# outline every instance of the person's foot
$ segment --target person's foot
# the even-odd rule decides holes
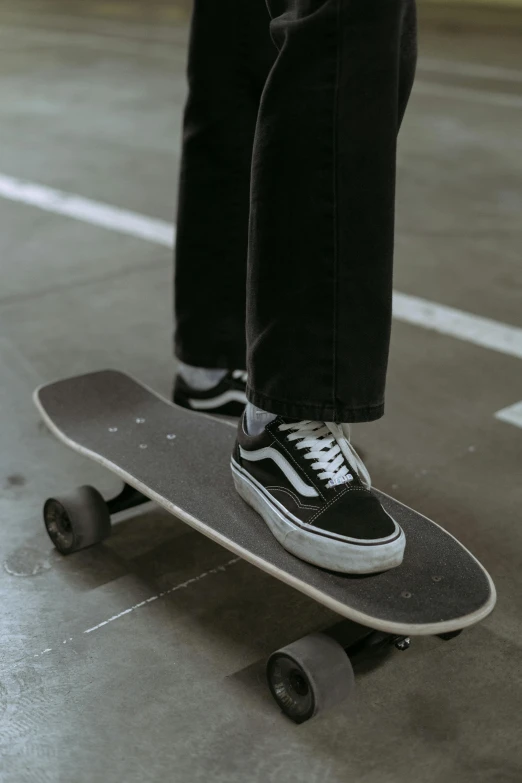
[[[240,370],[226,371],[220,380],[209,388],[202,389],[190,384],[179,372],[176,376],[173,393],[173,400],[176,404],[189,409],[215,415],[242,416],[247,400],[246,393],[247,372]]]
[[[362,574],[382,571],[401,565],[405,546],[404,532],[384,509],[372,491],[369,473],[350,443],[343,425],[311,421],[294,422],[278,417],[267,425],[259,435],[252,436],[245,432],[244,417],[239,422],[237,439],[231,462],[232,474],[237,491],[262,517],[278,541],[292,554],[317,566],[345,573]]]

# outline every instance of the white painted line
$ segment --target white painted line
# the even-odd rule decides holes
[[[434,58],[420,57],[418,64],[419,69],[426,72],[470,77],[474,78],[518,82],[522,82],[522,71],[500,67],[474,63],[442,60]]]
[[[505,93],[490,92],[482,90],[472,90],[465,88],[439,85],[434,83],[417,80],[415,84],[413,92],[418,95],[426,95],[449,99],[485,104],[509,108],[522,109],[522,97],[515,94]]]
[[[117,208],[107,204],[90,200],[79,196],[5,175],[0,173],[0,197],[30,205],[52,213],[63,215],[94,225],[106,228],[172,248],[175,242],[173,225],[165,221],[151,218],[129,211]]]
[[[91,628],[84,631],[83,633],[86,634],[90,633],[136,610],[158,599],[161,595],[155,595],[119,613]]]
[[[150,597],[90,628],[83,631],[83,634],[89,634],[152,602],[185,588],[208,577],[225,571],[231,566],[242,560],[241,558],[235,557],[221,565],[202,573],[175,586]],[[54,648],[47,648],[32,657],[36,658],[53,651]],[[69,637],[61,642],[65,645],[76,637]]]
[[[458,310],[451,307],[431,302],[415,296],[394,292],[393,301],[393,315],[398,320],[434,331],[518,358],[522,358],[522,329]]]
[[[236,557],[219,566],[218,566],[175,586],[150,597],[92,627],[82,632],[85,634],[89,634],[152,602],[185,588],[210,576],[223,572],[232,565],[240,561],[240,557]]]
[[[522,401],[521,401],[510,406],[500,410],[494,414],[495,418],[518,427],[522,429]]]

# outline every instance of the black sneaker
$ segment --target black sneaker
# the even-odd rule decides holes
[[[233,478],[237,491],[263,518],[278,541],[292,554],[315,565],[336,571],[357,574],[380,572],[401,565],[405,546],[404,532],[384,509],[372,491],[368,471],[351,445],[343,425],[311,421],[292,422],[279,417],[267,425],[261,435],[251,436],[246,433],[243,416],[239,423],[237,440],[231,463]]]
[[[186,408],[211,414],[234,416],[241,416],[247,402],[246,394],[247,372],[240,370],[234,370],[228,372],[218,384],[204,391],[198,390],[189,386],[179,373],[176,376],[173,394],[173,402]]]

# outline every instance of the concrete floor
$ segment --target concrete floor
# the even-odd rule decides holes
[[[322,608],[242,562],[205,577],[208,570],[229,560],[227,553],[159,510],[140,511],[121,522],[108,543],[65,560],[52,550],[39,515],[43,498],[80,483],[92,483],[109,493],[117,487],[111,476],[60,446],[42,427],[31,404],[31,389],[45,380],[107,366],[125,369],[167,394],[171,380],[171,249],[4,198],[0,200],[0,409],[2,416],[0,466],[1,570],[0,783],[144,783],[148,781],[235,783],[397,783],[408,780],[430,783],[517,783],[522,779],[521,718],[522,692],[522,486],[522,429],[493,418],[495,411],[522,399],[522,364],[520,359],[404,323],[395,323],[386,418],[356,431],[376,485],[437,520],[470,547],[491,572],[499,590],[498,608],[488,620],[449,645],[426,637],[358,679],[358,702],[298,728],[277,712],[263,682],[264,659],[274,649],[330,620]],[[173,217],[183,98],[188,2],[65,2],[61,0],[4,0],[0,10],[0,172],[167,221]],[[522,15],[426,9],[421,16],[421,64],[416,91],[401,134],[396,289],[521,328]],[[172,593],[87,632],[166,589]],[[485,73],[465,68],[466,62],[504,69]]]

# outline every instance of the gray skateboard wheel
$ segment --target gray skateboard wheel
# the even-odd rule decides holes
[[[55,547],[64,555],[70,554],[98,543],[110,535],[111,529],[110,515],[105,501],[102,496],[94,487],[84,485],[66,494],[48,499],[45,503],[43,511],[44,521],[47,531]]]
[[[309,635],[273,653],[267,662],[267,678],[271,693],[285,715],[297,723],[301,723],[320,713],[352,697],[355,683],[352,665],[344,649],[338,642],[326,635],[317,633]]]

